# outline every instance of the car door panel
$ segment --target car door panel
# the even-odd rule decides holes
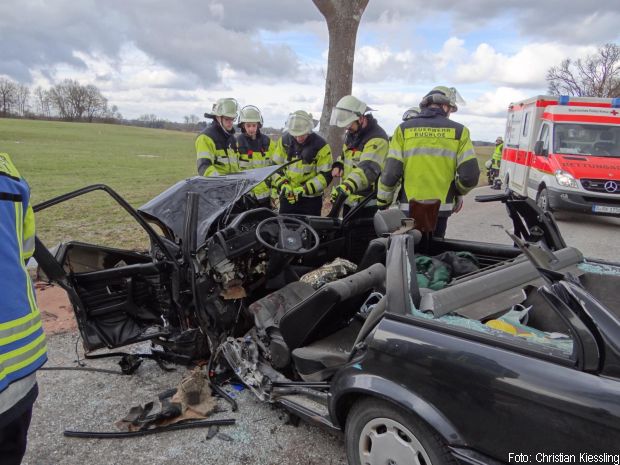
[[[61,245],[55,257],[65,271],[78,299],[74,304],[77,319],[87,350],[94,350],[101,347],[113,348],[149,339],[166,334],[162,317],[168,313],[170,302],[170,276],[166,262],[155,262],[147,255],[129,251],[80,243],[71,242]]]
[[[519,452],[529,453],[561,451],[567,453],[617,451],[620,446],[620,382],[579,371],[568,364],[525,355],[503,348],[417,326],[412,322],[403,322],[403,317],[388,315],[379,325],[370,344],[371,353],[380,354],[375,357],[377,374],[398,380],[439,410],[449,419],[469,444],[474,445],[480,452],[505,461],[518,444]],[[373,357],[368,357],[364,362],[364,370],[372,370]]]

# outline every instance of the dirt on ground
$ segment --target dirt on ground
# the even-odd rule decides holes
[[[76,330],[77,326],[72,306],[65,291],[60,287],[47,284],[43,282],[35,282],[35,290],[37,298],[37,303],[42,315],[44,329],[47,334],[60,334]]]

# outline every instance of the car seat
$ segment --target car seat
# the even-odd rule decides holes
[[[302,282],[293,282],[250,305],[249,310],[254,317],[258,337],[269,340],[269,350],[274,368],[281,369],[290,365],[290,352],[296,348],[322,338],[347,326],[354,314],[358,312],[371,289],[383,289],[385,280],[385,265],[378,263],[356,273],[327,284],[315,291],[310,284]]]
[[[385,264],[389,235],[397,232],[402,229],[404,233],[408,227],[402,221],[408,219],[404,212],[399,209],[389,209],[387,210],[380,210],[375,213],[373,220],[375,232],[378,237],[370,242],[358,265],[358,272],[376,263],[381,263]],[[414,230],[410,233],[413,234],[415,239],[416,244],[419,242],[421,235]]]

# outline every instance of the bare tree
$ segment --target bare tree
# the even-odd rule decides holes
[[[107,110],[107,100],[94,85],[81,86],[77,81],[67,79],[52,87],[49,92],[49,98],[54,108],[58,110],[59,116],[64,119],[71,120],[79,120],[85,118],[89,121],[92,121],[94,117],[104,115]]]
[[[51,116],[51,105],[50,101],[49,92],[44,89],[39,85],[33,92],[35,104],[35,113],[41,116],[46,117]]]
[[[329,125],[330,114],[333,107],[341,97],[351,93],[352,87],[354,56],[357,32],[361,18],[369,0],[350,0],[346,1],[334,0],[313,0],[314,4],[325,18],[327,23],[329,38],[328,64],[327,71],[324,102],[320,122],[320,132],[325,135],[335,157],[340,154],[342,147],[342,129]]]
[[[18,114],[22,116],[27,116],[27,112],[29,111],[29,105],[30,89],[28,86],[21,84],[17,84],[15,88],[15,103]]]
[[[559,66],[550,68],[546,77],[549,84],[548,90],[552,95],[590,96],[595,97],[620,97],[620,46],[612,43],[608,43],[600,47],[596,54],[574,61],[569,58],[562,61]]]
[[[4,78],[0,78],[0,115],[5,116],[9,116],[13,109],[15,103],[16,95],[16,90],[17,84],[9,79]]]
[[[93,85],[89,85],[84,88],[85,92],[84,99],[84,110],[87,121],[92,122],[93,118],[103,116],[107,113],[107,100],[101,93],[98,88]]]

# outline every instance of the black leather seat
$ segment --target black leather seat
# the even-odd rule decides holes
[[[403,219],[407,218],[404,212],[399,209],[389,209],[387,210],[380,210],[375,213],[373,220],[375,231],[378,238],[370,241],[367,248],[358,265],[358,272],[376,263],[380,263],[385,264],[389,238],[388,236],[403,227]],[[420,234],[414,230],[412,232],[415,236]],[[419,243],[419,235],[415,241],[415,243]]]
[[[269,348],[272,365],[279,370],[290,365],[292,350],[327,336],[347,326],[354,314],[358,312],[370,291],[375,288],[383,290],[385,279],[385,265],[375,264],[367,269],[336,281],[327,284],[315,291],[310,284],[302,282],[294,282],[277,291],[272,293],[249,306],[249,311],[253,315],[258,336],[269,341]]]
[[[384,315],[387,301],[385,295],[375,306],[367,317],[363,324],[358,320],[353,320],[350,325],[338,331],[327,337],[314,342],[306,346],[293,350],[292,355],[295,365],[300,375],[305,381],[312,382],[324,381],[330,378],[339,368],[347,363],[351,357],[353,350],[358,343],[364,340]]]
[[[364,270],[336,281],[326,284],[311,295],[289,310],[282,318],[280,322],[280,331],[284,340],[291,351],[325,337],[346,326],[355,313],[357,313],[366,299],[369,292],[374,289],[383,289],[385,281],[386,270],[384,265],[378,263]]]

